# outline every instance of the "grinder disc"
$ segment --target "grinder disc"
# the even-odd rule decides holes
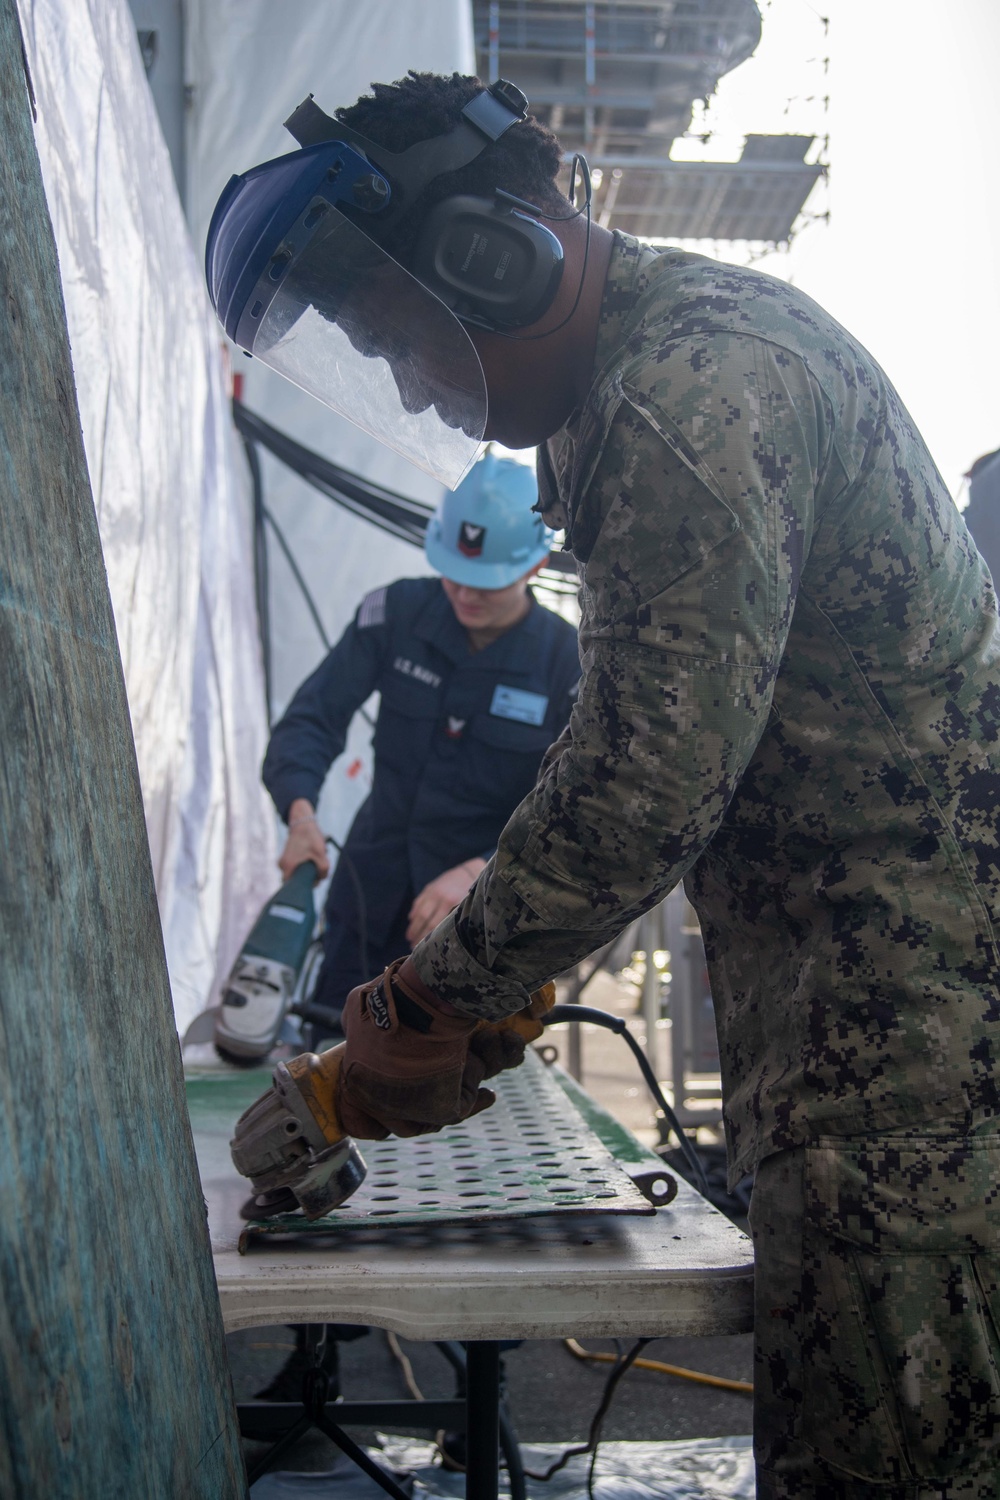
[[[284,1187],[267,1192],[261,1193],[251,1197],[244,1202],[239,1210],[241,1218],[246,1221],[253,1221],[267,1218],[279,1214],[296,1213],[301,1207],[290,1188]]]
[[[366,1176],[367,1170],[364,1160],[351,1138],[344,1138],[335,1145],[311,1155],[294,1183],[258,1193],[243,1204],[240,1210],[241,1217],[249,1222],[302,1211],[309,1220],[323,1217],[351,1197]]]

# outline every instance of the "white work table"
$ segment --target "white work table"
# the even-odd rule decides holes
[[[211,1181],[206,1183],[216,1273],[226,1330],[286,1322],[352,1322],[378,1326],[417,1340],[690,1335],[746,1332],[752,1327],[752,1258],[747,1240],[683,1182],[673,1203],[649,1218],[568,1219],[555,1228],[528,1221],[516,1232],[497,1223],[462,1230],[398,1231],[398,1241],[387,1243],[382,1232],[348,1231],[336,1242],[256,1242],[245,1256],[237,1252],[236,1199]]]
[[[237,1114],[270,1082],[268,1069],[240,1075],[206,1076],[188,1087],[224,1322],[227,1331],[289,1321],[366,1323],[418,1340],[641,1336],[740,1333],[752,1328],[752,1250],[749,1240],[682,1180],[675,1201],[648,1216],[623,1215],[564,1216],[453,1226],[430,1223],[420,1228],[365,1226],[318,1238],[256,1240],[240,1255],[240,1207],[250,1189],[230,1163],[228,1143]]]
[[[268,1069],[242,1074],[212,1074],[188,1079],[188,1097],[207,1206],[214,1261],[226,1331],[267,1324],[344,1322],[381,1327],[411,1339],[481,1341],[483,1350],[503,1339],[737,1334],[752,1328],[752,1250],[749,1240],[682,1180],[674,1201],[649,1215],[595,1214],[450,1225],[434,1223],[409,1228],[387,1222],[341,1229],[334,1235],[254,1239],[241,1255],[239,1208],[250,1192],[229,1161],[228,1141],[238,1113],[270,1083]],[[474,1477],[471,1457],[469,1493],[490,1494]],[[587,1113],[591,1128],[602,1114]]]

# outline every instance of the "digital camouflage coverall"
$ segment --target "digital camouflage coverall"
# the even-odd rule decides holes
[[[571,720],[468,900],[413,954],[423,981],[464,1011],[496,1017],[525,1005],[530,990],[599,946],[684,877],[705,932],[719,1030],[732,1178],[763,1162],[753,1216],[759,1264],[757,1450],[760,1494],[900,1497],[1000,1496],[1000,1311],[995,1162],[1000,1004],[995,930],[1000,902],[1000,640],[992,581],[912,421],[875,360],[805,295],[762,274],[616,236],[599,329],[594,382],[581,412],[549,442],[539,467],[546,520],[565,527],[581,572],[583,684]],[[795,1288],[769,1270],[778,1243],[798,1267]],[[831,1331],[847,1327],[849,1297],[860,1332],[846,1350]]]

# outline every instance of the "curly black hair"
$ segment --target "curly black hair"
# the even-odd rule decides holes
[[[563,154],[556,136],[531,116],[508,129],[499,140],[492,142],[467,166],[432,180],[382,243],[389,253],[406,265],[426,213],[445,197],[466,194],[490,197],[499,187],[550,212],[564,215],[571,207],[555,185]],[[448,132],[458,123],[463,107],[485,86],[479,78],[454,73],[450,77],[411,70],[406,77],[389,84],[372,83],[372,94],[362,96],[355,104],[335,110],[336,119],[378,145],[397,153],[422,140]]]

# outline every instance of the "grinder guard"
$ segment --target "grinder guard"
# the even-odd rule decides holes
[[[320,1060],[309,1053],[293,1060],[294,1073],[284,1062],[275,1067],[272,1088],[255,1101],[238,1120],[230,1147],[233,1162],[239,1172],[250,1179],[254,1194],[244,1216],[263,1217],[301,1207],[309,1220],[321,1217],[351,1197],[368,1172],[364,1160],[353,1141],[334,1128],[322,1129],[299,1089],[297,1074],[303,1066],[318,1065]],[[335,1082],[330,1095],[335,1096]]]

